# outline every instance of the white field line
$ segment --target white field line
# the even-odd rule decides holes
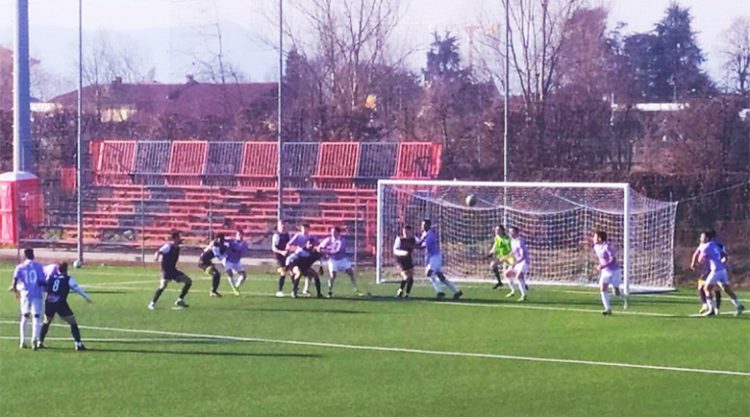
[[[352,350],[418,354],[425,355],[491,359],[566,364],[638,369],[677,372],[750,377],[750,372],[679,367],[595,361],[571,359],[479,353],[429,350],[391,347],[320,342],[262,338],[178,332],[138,329],[119,328],[78,325],[84,329],[126,333],[181,337],[188,338],[202,338],[214,340],[276,344]],[[16,322],[6,321],[0,321],[3,324],[17,324]]]
[[[204,338],[177,338],[173,337],[167,338],[92,338],[86,337],[85,342],[122,342],[127,343],[170,342],[182,343],[199,342],[205,343],[208,342],[214,342],[216,341]],[[72,341],[72,337],[46,337],[45,340],[62,341]],[[0,336],[0,340],[19,340],[18,336]],[[230,341],[218,341],[224,343]]]

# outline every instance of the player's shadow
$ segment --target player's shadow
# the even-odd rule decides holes
[[[116,295],[129,294],[125,291],[121,290],[100,290],[92,289],[87,291],[88,294],[99,294]]]
[[[122,349],[102,348],[95,347],[89,349],[85,352],[98,353],[129,353],[144,354],[167,355],[208,356],[233,357],[257,357],[280,358],[322,358],[322,355],[316,354],[307,354],[267,352],[226,352],[204,351],[192,351],[145,349],[141,348],[126,348]]]
[[[308,309],[300,308],[248,308],[247,310],[263,312],[276,312],[303,313],[322,313],[333,314],[352,315],[367,314],[371,314],[371,312],[355,310],[335,309],[316,309],[312,308]]]

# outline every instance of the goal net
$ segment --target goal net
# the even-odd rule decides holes
[[[587,183],[519,183],[407,180],[380,180],[378,186],[376,266],[377,282],[383,282],[398,278],[399,274],[392,251],[393,243],[402,225],[411,225],[418,236],[422,218],[429,218],[438,233],[443,257],[443,268],[449,278],[466,282],[490,282],[494,280],[489,265],[492,259],[489,255],[494,239],[494,225],[518,226],[530,252],[529,282],[540,284],[569,285],[592,285],[599,282],[591,240],[592,232],[597,229],[607,232],[609,241],[617,248],[618,261],[623,270],[624,286],[631,291],[655,291],[673,289],[674,223],[677,203],[658,201],[632,191],[627,184]],[[414,251],[415,265],[424,266],[422,251]],[[474,196],[476,202],[472,207],[466,203],[467,196]]]

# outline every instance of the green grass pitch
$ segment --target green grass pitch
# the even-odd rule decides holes
[[[209,279],[197,270],[185,269],[196,280],[184,310],[171,309],[179,286],[171,285],[154,312],[145,308],[157,283],[157,271],[134,267],[92,267],[74,271],[75,278],[86,287],[95,304],[88,305],[75,293],[69,299],[89,351],[75,352],[67,325],[52,327],[44,351],[18,349],[17,301],[8,293],[0,299],[0,417],[37,415],[64,416],[406,416],[750,416],[750,315],[695,318],[698,307],[692,288],[670,294],[634,296],[626,313],[617,304],[613,317],[601,317],[598,291],[586,288],[531,288],[528,302],[521,304],[486,285],[466,285],[462,302],[434,302],[429,286],[416,286],[411,300],[394,300],[395,285],[370,286],[373,298],[355,298],[347,279],[338,279],[335,300],[274,298],[276,282],[272,274],[252,273],[240,297],[232,296],[222,281],[223,298],[208,297]],[[9,284],[12,266],[0,264],[0,276]],[[722,312],[733,311],[732,305],[725,299]]]

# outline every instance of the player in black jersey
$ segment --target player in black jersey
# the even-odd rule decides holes
[[[154,261],[159,262],[161,257],[161,273],[160,284],[156,291],[152,300],[147,307],[152,310],[156,308],[156,303],[167,286],[169,281],[173,281],[183,283],[184,285],[178,299],[175,303],[175,307],[188,307],[184,300],[192,284],[192,279],[177,269],[176,266],[179,259],[181,238],[179,232],[172,232],[170,236],[171,242],[164,244],[155,254]]]
[[[212,277],[212,285],[209,295],[213,297],[222,297],[218,290],[221,274],[213,262],[213,259],[223,261],[227,248],[225,241],[225,235],[220,232],[213,240],[202,252],[199,258],[199,268]]]
[[[304,246],[299,248],[291,255],[287,259],[286,267],[292,270],[293,275],[292,279],[293,285],[292,297],[297,299],[299,283],[303,275],[308,278],[314,280],[318,298],[322,298],[321,285],[319,274],[312,267],[314,263],[321,259],[321,254],[315,248],[316,239],[309,237]]]
[[[93,303],[86,293],[77,283],[74,278],[68,275],[68,263],[62,262],[54,269],[50,275],[46,277],[46,287],[47,295],[45,303],[45,318],[42,327],[39,342],[38,340],[36,348],[44,348],[43,343],[53,318],[57,314],[70,325],[72,335],[75,342],[75,349],[79,351],[87,350],[81,341],[80,331],[73,312],[67,302],[67,297],[70,291],[80,294],[88,303]]]
[[[276,297],[284,297],[283,288],[287,272],[286,261],[288,255],[287,246],[291,239],[290,234],[285,229],[285,224],[283,220],[278,220],[276,231],[275,231],[272,238],[271,249],[277,262],[277,270],[279,275],[278,280],[278,289],[276,293]]]
[[[414,266],[413,262],[412,253],[417,246],[417,242],[411,227],[407,225],[402,228],[402,232],[400,236],[396,237],[393,248],[393,252],[400,270],[402,278],[399,289],[396,296],[399,298],[408,298],[414,282],[413,273]]]

